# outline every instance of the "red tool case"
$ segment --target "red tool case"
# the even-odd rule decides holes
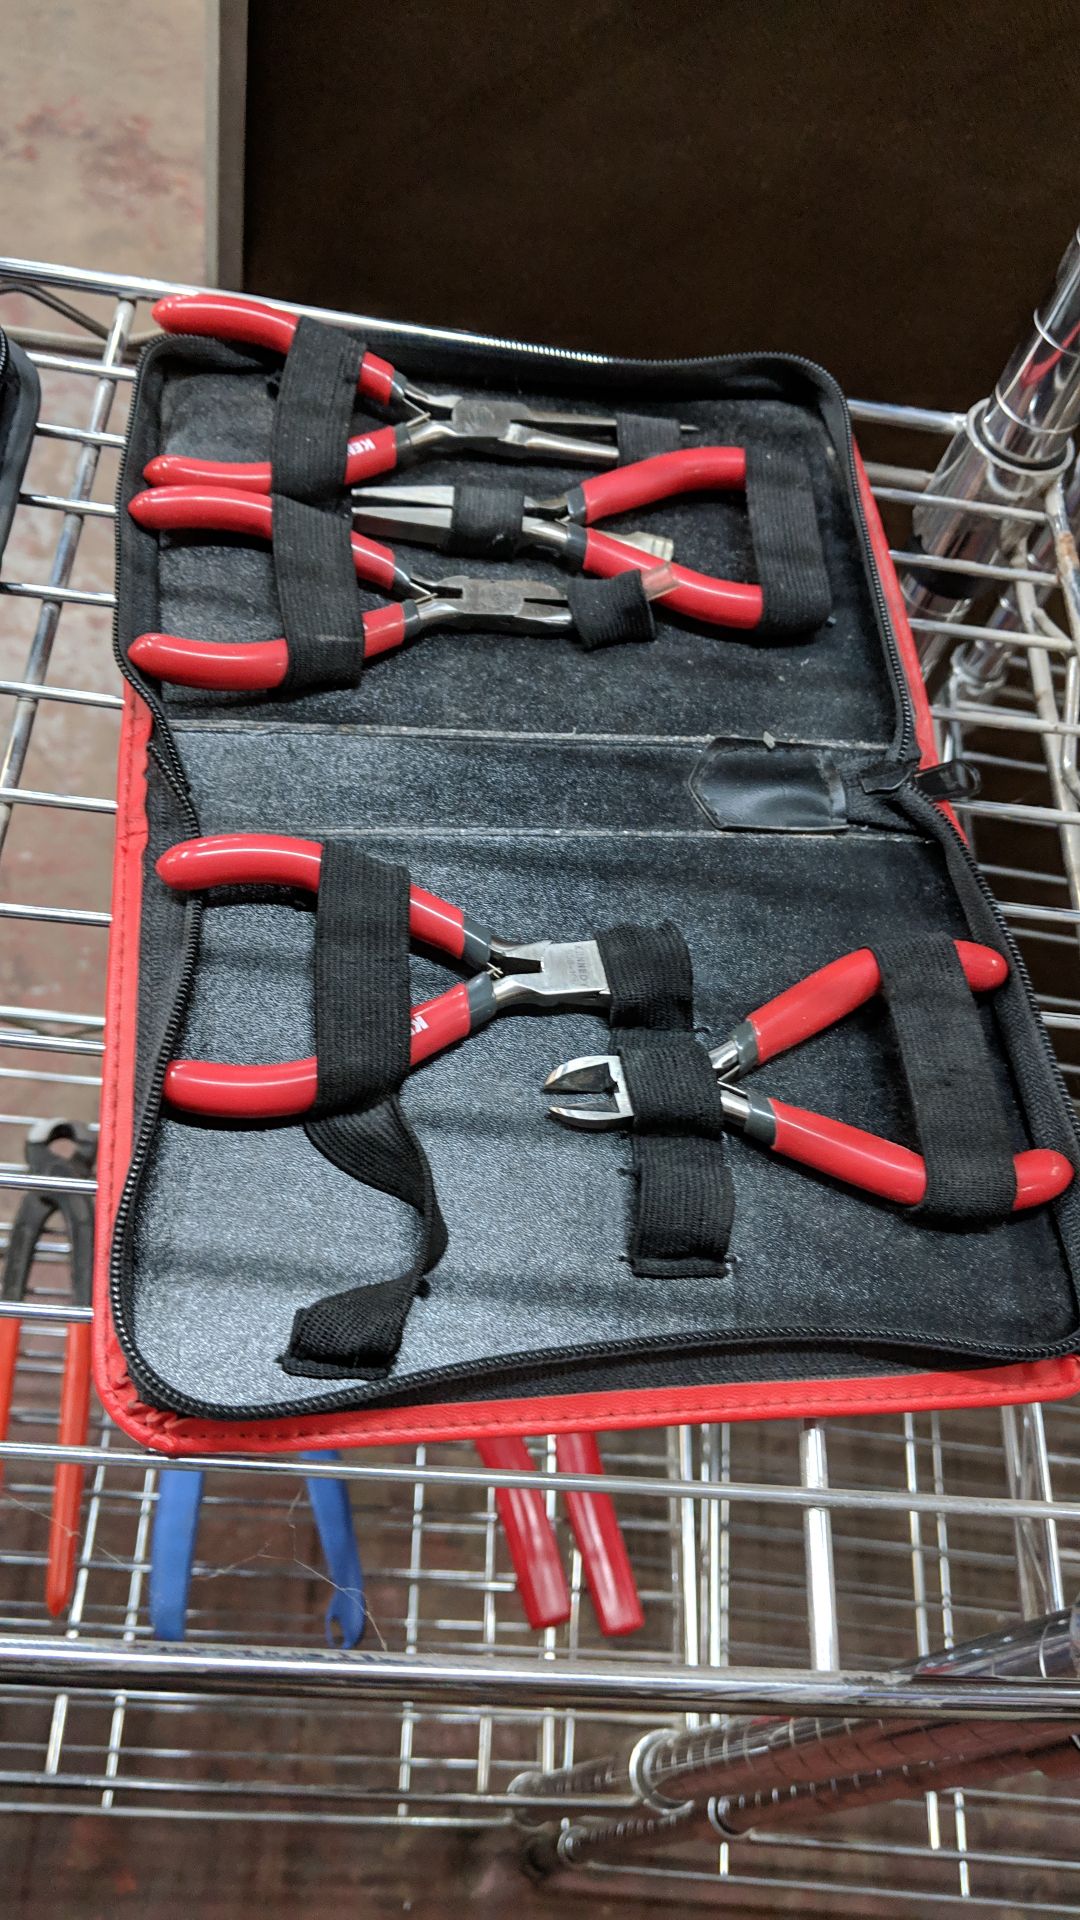
[[[357,688],[265,700],[158,688],[127,662],[131,640],[149,628],[233,641],[281,632],[273,551],[225,536],[160,538],[120,515],[118,650],[126,674],[97,1221],[96,1375],[106,1408],[130,1433],[167,1452],[350,1445],[379,1441],[1047,1399],[1077,1390],[1079,1195],[987,1227],[946,1227],[888,1208],[737,1141],[728,1148],[736,1205],[729,1255],[709,1277],[642,1280],[625,1262],[628,1144],[622,1134],[589,1139],[551,1126],[539,1088],[551,1065],[605,1047],[605,1026],[585,1012],[504,1020],[407,1080],[402,1101],[430,1157],[450,1240],[386,1379],[296,1380],[277,1364],[296,1307],[399,1265],[414,1227],[408,1211],[322,1160],[297,1125],[218,1129],[161,1113],[159,1083],[171,1052],[266,1060],[310,1051],[311,916],[255,895],[200,909],[164,888],[152,863],[167,846],[201,831],[350,837],[513,935],[586,938],[598,923],[673,920],[686,932],[695,965],[695,1018],[711,1036],[839,952],[921,926],[998,945],[1012,960],[1008,984],[979,1005],[1014,1139],[1079,1156],[1073,1120],[1018,961],[948,816],[910,777],[935,758],[918,665],[876,512],[853,455],[846,409],[828,378],[804,362],[768,355],[664,365],[611,362],[420,335],[370,339],[419,379],[588,407],[626,406],[692,420],[710,441],[798,449],[811,477],[834,610],[816,634],[764,641],[659,619],[657,643],[584,653],[562,638],[437,634],[371,665]],[[180,338],[151,346],[139,374],[121,503],[141,489],[144,463],[162,450],[230,460],[266,458],[276,400],[275,367],[262,356]],[[768,1068],[769,1091],[899,1139],[911,1132],[891,1028],[879,1003]],[[749,580],[755,570],[742,501],[667,501],[651,515],[692,567]],[[485,479],[491,464],[463,457],[424,464],[424,481]],[[574,484],[573,471],[531,465],[512,477],[538,495]],[[421,961],[415,975],[426,992],[447,982]]]

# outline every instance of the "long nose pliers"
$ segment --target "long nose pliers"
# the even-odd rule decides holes
[[[461,452],[518,460],[548,460],[599,466],[619,461],[616,417],[536,408],[519,401],[449,393],[431,393],[402,376],[387,360],[365,351],[358,381],[358,396],[389,415],[405,416],[400,422],[357,435],[347,443],[342,479],[346,487],[400,468],[424,456]],[[286,355],[299,322],[295,315],[266,304],[229,295],[202,293],[164,296],[152,309],[154,319],[167,332],[213,338]],[[212,484],[250,489],[267,494],[272,490],[270,463],[211,462],[172,454],[154,457],[143,471],[148,484]]]
[[[410,1057],[413,1068],[490,1022],[498,1013],[523,1007],[604,1009],[611,996],[598,945],[592,940],[515,945],[498,938],[455,905],[415,885],[410,890],[409,926],[412,939],[473,969],[471,978],[412,1008]],[[174,1060],[166,1071],[163,1094],[174,1109],[227,1120],[285,1118],[308,1113],[316,1097],[318,1068],[315,1056],[267,1065],[234,1065],[216,1061]],[[320,842],[275,835],[223,834],[177,843],[160,855],[155,868],[164,884],[182,893],[238,885],[274,885],[318,893],[323,848]]]
[[[0,1279],[0,1294],[5,1301],[23,1301],[43,1231],[54,1214],[60,1214],[68,1237],[72,1298],[78,1307],[91,1305],[94,1229],[94,1197],[64,1189],[64,1180],[93,1178],[97,1151],[96,1136],[81,1124],[60,1120],[45,1120],[32,1127],[24,1149],[29,1172],[58,1182],[56,1189],[26,1190],[22,1195],[11,1226]],[[48,1543],[45,1593],[48,1610],[54,1617],[66,1611],[74,1586],[84,1468],[76,1462],[60,1462],[55,1468]],[[66,1331],[57,1438],[61,1448],[86,1445],[90,1405],[91,1327],[88,1321],[71,1322]],[[0,1440],[8,1436],[20,1334],[18,1316],[0,1317]],[[61,1139],[72,1146],[68,1155],[55,1150]]]
[[[927,1178],[923,1157],[901,1145],[823,1115],[802,1109],[733,1084],[745,1073],[817,1035],[871,999],[881,986],[880,968],[872,950],[866,946],[834,960],[747,1016],[709,1055],[718,1081],[725,1121],[732,1130],[786,1158],[894,1203],[915,1206],[925,1195]],[[633,1120],[633,1105],[621,1059],[608,1055],[577,1058],[556,1068],[544,1083],[547,1093],[610,1096],[602,1106],[573,1103],[551,1107],[551,1115],[567,1127],[595,1131],[626,1126]],[[1013,1211],[1039,1205],[1059,1195],[1071,1182],[1074,1170],[1063,1154],[1046,1149],[1030,1149],[1014,1155],[1016,1190]],[[989,992],[1003,983],[1009,967],[1003,954],[961,939],[954,945],[971,990]]]
[[[598,530],[598,521],[691,493],[744,491],[747,484],[747,451],[739,445],[707,445],[660,454],[592,476],[566,492],[545,499],[526,495],[513,537],[514,548],[543,551],[571,570],[607,578],[634,569],[644,572],[655,563],[636,532],[633,539]],[[366,486],[354,495],[353,523],[361,532],[442,550],[452,543],[458,490],[451,485]],[[661,597],[666,608],[707,624],[750,630],[760,626],[765,608],[762,586],[711,576],[676,563],[672,566],[672,585]]]

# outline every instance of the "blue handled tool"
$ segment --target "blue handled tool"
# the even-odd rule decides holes
[[[203,1471],[163,1468],[160,1475],[152,1538],[149,1584],[149,1611],[152,1634],[156,1640],[180,1641],[185,1637],[187,1608],[205,1477]],[[334,1589],[326,1614],[326,1639],[331,1646],[355,1647],[362,1637],[366,1620],[363,1577],[346,1483],[342,1480],[311,1476],[305,1483],[327,1570]],[[340,1456],[333,1452],[308,1452],[301,1457],[312,1462],[333,1462]]]

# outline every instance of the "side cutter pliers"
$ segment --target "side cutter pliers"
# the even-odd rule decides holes
[[[611,995],[596,941],[540,941],[520,946],[501,940],[455,905],[414,885],[410,890],[409,924],[412,939],[472,968],[471,978],[412,1008],[410,1058],[414,1067],[484,1026],[501,1012],[526,1007],[538,1009],[604,1009]],[[166,1071],[163,1094],[174,1109],[227,1120],[283,1118],[305,1114],[315,1101],[318,1073],[316,1057],[263,1065],[235,1065],[216,1061],[174,1060]],[[155,867],[162,882],[181,893],[237,885],[272,885],[318,892],[323,847],[320,842],[273,835],[223,834],[177,843],[160,856]]]
[[[430,392],[410,381],[382,357],[365,351],[358,381],[358,395],[382,411],[404,417],[399,423],[361,433],[347,442],[342,479],[346,487],[392,471],[423,457],[458,452],[523,461],[540,460],[601,466],[618,462],[617,421],[612,415],[537,408],[516,400],[491,399],[481,395]],[[167,332],[208,337],[286,355],[299,322],[297,315],[267,304],[230,295],[204,293],[165,296],[152,309],[154,320]],[[169,454],[152,458],[143,472],[148,484],[215,484],[271,492],[270,462],[217,462]]]
[[[719,1085],[725,1120],[731,1129],[789,1159],[891,1202],[917,1206],[926,1192],[926,1167],[922,1156],[894,1142],[817,1113],[739,1087],[733,1082],[749,1071],[828,1028],[870,999],[881,987],[880,969],[873,951],[867,946],[836,959],[747,1016],[709,1055]],[[545,1092],[561,1094],[607,1094],[611,1100],[603,1106],[572,1104],[551,1107],[552,1116],[569,1127],[594,1131],[625,1126],[633,1120],[633,1107],[622,1063],[616,1055],[577,1058],[556,1068],[545,1082]],[[1014,1155],[1016,1190],[1014,1212],[1041,1204],[1059,1195],[1073,1179],[1073,1168],[1062,1153],[1032,1148]],[[955,944],[966,979],[973,991],[989,991],[1001,985],[1009,971],[1005,956],[987,947],[958,939]]]

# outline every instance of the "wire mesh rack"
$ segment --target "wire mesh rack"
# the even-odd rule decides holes
[[[603,1456],[647,1612],[645,1633],[615,1650],[597,1634],[555,1491],[553,1451],[535,1441],[533,1459],[570,1570],[573,1605],[567,1626],[535,1635],[521,1617],[493,1490],[516,1479],[482,1470],[467,1446],[361,1451],[332,1470],[348,1479],[364,1561],[371,1627],[361,1656],[321,1645],[325,1585],[298,1465],[277,1459],[210,1461],[185,1645],[160,1649],[150,1640],[145,1587],[159,1467],[96,1412],[85,1449],[55,1445],[58,1384],[70,1304],[63,1237],[43,1243],[26,1304],[9,1437],[0,1447],[0,1811],[189,1820],[508,1829],[507,1846],[558,1816],[635,1815],[634,1795],[512,1793],[513,1782],[604,1755],[662,1724],[698,1728],[729,1712],[897,1714],[901,1663],[1066,1607],[1080,1563],[1080,1410],[1074,1405],[807,1423],[743,1423],[609,1436]],[[22,1187],[26,1128],[45,1115],[93,1121],[99,1081],[118,685],[111,649],[114,492],[139,334],[163,285],[19,262],[0,262],[0,320],[27,341],[43,382],[42,414],[0,583],[5,743],[0,779],[0,916],[6,924],[0,1178],[9,1217]],[[925,649],[943,752],[980,769],[982,790],[962,803],[972,841],[1028,962],[1066,1076],[1080,1075],[1080,818],[1077,584],[1061,470],[1024,506],[1009,505],[1009,547],[956,563],[977,587],[992,582],[1002,599],[989,615],[927,597],[914,622]],[[645,1893],[693,1906],[840,1913],[1074,1914],[1080,1901],[1079,1783],[1063,1768],[852,1808],[734,1839],[699,1822],[564,1866],[549,1888]],[[910,516],[948,509],[954,496],[934,476],[941,448],[963,427],[963,415],[870,404],[854,410],[900,566],[918,566]],[[42,1597],[53,1470],[62,1457],[87,1466],[74,1600],[64,1620],[50,1621]],[[1075,1695],[1047,1680],[977,1693],[965,1710],[1016,1725],[1056,1717],[1066,1742]],[[1003,507],[964,508],[1005,524]]]

